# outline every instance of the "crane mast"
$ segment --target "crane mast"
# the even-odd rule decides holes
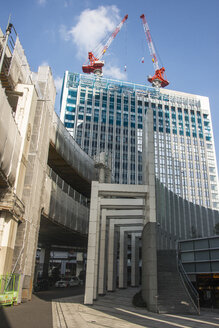
[[[82,69],[84,73],[89,73],[87,74],[93,73],[97,75],[102,75],[102,67],[104,66],[104,62],[105,61],[101,60],[106,51],[109,47],[116,36],[121,29],[128,17],[126,14],[120,23],[115,29],[103,47],[102,46],[98,53],[94,55],[94,54],[92,51],[88,52],[88,63],[82,66]]]
[[[149,49],[150,54],[152,58],[153,65],[154,67],[155,73],[153,77],[149,76],[148,79],[149,82],[152,83],[152,86],[157,87],[164,87],[168,85],[169,83],[165,78],[164,76],[165,68],[163,67],[160,68],[159,66],[157,57],[155,49],[150,32],[150,30],[144,14],[143,14],[139,17],[142,19],[144,31],[145,33]]]

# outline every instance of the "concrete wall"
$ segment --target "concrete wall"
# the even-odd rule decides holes
[[[219,212],[215,210],[194,204],[178,196],[169,190],[158,180],[156,180],[156,197],[158,240],[158,249],[175,249],[177,240],[212,236],[216,234],[215,226],[219,221]]]

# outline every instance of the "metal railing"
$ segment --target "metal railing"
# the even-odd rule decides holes
[[[177,253],[177,261],[178,265],[177,265],[180,276],[185,287],[192,301],[194,306],[199,314],[200,314],[200,308],[199,295],[197,291],[190,280],[183,266],[179,256],[179,250]]]
[[[47,173],[50,178],[59,186],[62,191],[66,193],[76,201],[84,206],[89,208],[90,204],[90,200],[75,190],[69,185],[57,174],[48,166],[47,167]]]

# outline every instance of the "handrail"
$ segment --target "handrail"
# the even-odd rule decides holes
[[[196,309],[198,313],[199,314],[200,314],[200,310],[199,295],[197,291],[194,287],[189,278],[185,270],[179,257],[179,250],[178,248],[177,255],[177,265],[180,276],[185,286],[188,293],[191,298]]]

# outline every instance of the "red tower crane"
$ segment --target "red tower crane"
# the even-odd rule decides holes
[[[165,79],[164,75],[165,69],[164,67],[159,68],[158,60],[156,54],[152,39],[150,32],[149,27],[144,14],[143,13],[140,17],[142,20],[145,33],[149,49],[150,53],[150,54],[152,57],[153,64],[155,71],[155,73],[153,77],[149,76],[148,79],[149,82],[152,83],[152,86],[157,87],[165,87],[170,83]]]
[[[102,67],[104,66],[104,62],[105,61],[101,60],[106,51],[109,47],[116,36],[122,27],[125,21],[127,20],[128,16],[127,14],[120,23],[115,29],[107,41],[104,46],[99,47],[99,51],[95,54],[91,51],[92,52],[88,52],[88,63],[82,66],[82,69],[84,73],[89,73],[87,74],[93,73],[98,75],[102,75]]]

